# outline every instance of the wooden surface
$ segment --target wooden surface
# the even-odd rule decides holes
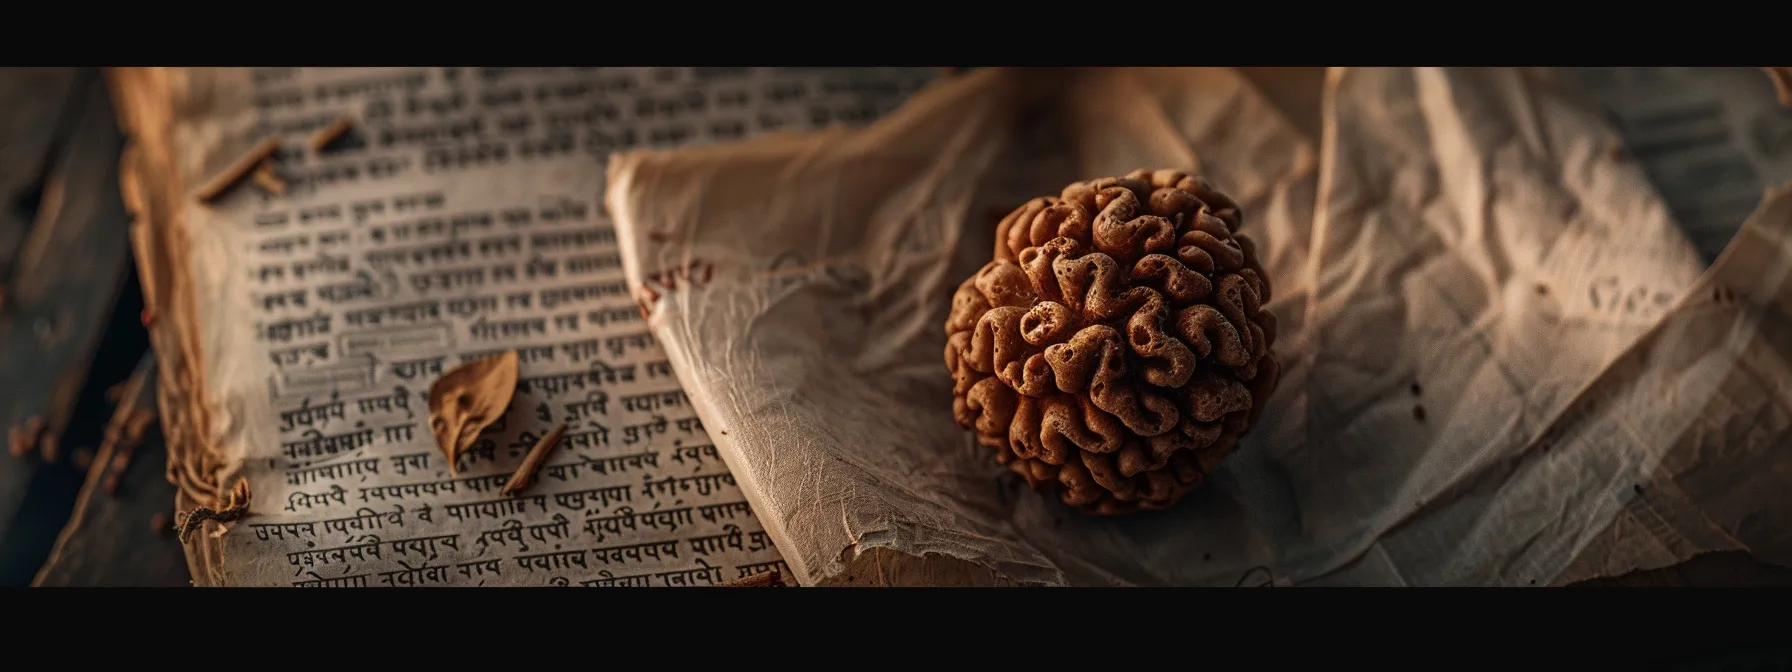
[[[116,492],[107,492],[100,484],[100,469],[93,469],[55,551],[45,563],[32,585],[43,587],[84,586],[108,586],[185,587],[191,585],[186,562],[172,530],[175,491],[162,472],[166,457],[158,440],[140,447]]]
[[[0,399],[0,422],[10,427],[36,414],[45,417],[62,447],[56,463],[0,457],[0,564],[27,564],[26,579],[0,582],[49,586],[185,586],[189,579],[180,547],[159,524],[158,516],[171,517],[174,490],[163,474],[164,454],[154,438],[140,448],[115,493],[106,491],[98,474],[83,475],[68,456],[96,444],[112,409],[101,391],[126,377],[147,343],[137,319],[141,305],[129,266],[125,217],[117,195],[117,160],[122,144],[98,73],[91,69],[0,69],[0,208],[0,373],[8,383]],[[831,586],[926,585],[1008,586],[1014,584],[980,567],[943,557],[913,558],[879,550],[862,555]],[[1792,586],[1792,570],[1759,563],[1741,552],[1706,555],[1670,568],[1584,582],[1588,586]],[[1303,131],[1318,139],[1318,68],[1245,68],[1245,73]]]
[[[118,157],[124,143],[110,108],[104,83],[97,69],[32,69],[0,70],[0,160],[0,297],[0,380],[6,381],[6,393],[0,396],[0,426],[16,428],[35,416],[45,421],[44,441],[59,448],[47,465],[42,449],[30,460],[0,459],[0,557],[8,583],[21,573],[12,562],[21,554],[41,553],[40,536],[58,531],[62,519],[27,513],[32,495],[79,475],[67,471],[70,426],[129,266],[128,224],[118,191]]]

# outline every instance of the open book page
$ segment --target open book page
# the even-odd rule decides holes
[[[285,192],[276,195],[246,179],[212,204],[187,206],[198,332],[225,487],[240,473],[254,493],[250,513],[219,538],[224,583],[238,585],[361,586],[486,585],[709,585],[778,568],[780,557],[708,436],[622,283],[616,240],[601,207],[604,158],[617,149],[690,144],[870,119],[895,106],[933,74],[927,69],[846,72],[687,68],[591,69],[382,68],[378,69],[194,69],[173,71],[175,160],[187,186],[201,184],[266,137],[281,141],[275,161]],[[510,413],[486,432],[451,473],[428,428],[425,391],[446,369],[508,349],[519,351],[521,376]],[[530,489],[513,498],[498,493],[534,442],[561,421],[570,427]],[[356,122],[350,136],[322,152],[306,145],[312,134],[344,116]]]
[[[1329,82],[1324,153],[1224,70],[1168,71],[1110,71],[1054,80],[1052,95],[1010,111],[1001,100],[1027,96],[1029,73],[985,73],[932,92],[865,131],[692,150],[630,153],[612,161],[609,200],[628,272],[701,417],[729,433],[716,441],[773,522],[769,527],[797,573],[811,581],[838,569],[838,556],[874,547],[965,558],[1027,582],[1089,584],[1256,585],[1298,583],[1529,585],[1552,582],[1617,513],[1622,469],[1591,456],[1530,449],[1570,401],[1678,302],[1703,265],[1638,167],[1607,150],[1615,131],[1546,72],[1508,70],[1342,69]],[[1117,520],[1084,518],[1006,478],[952,420],[939,328],[953,285],[988,257],[990,231],[970,187],[980,179],[1015,186],[1062,176],[1040,165],[1074,169],[1073,180],[1162,165],[1198,169],[1249,198],[1242,233],[1263,237],[1279,322],[1276,352],[1288,368],[1258,426],[1195,494],[1171,511]],[[1063,121],[1031,155],[1011,151],[1054,116]],[[716,269],[697,282],[667,273],[694,258]],[[1300,197],[1309,161],[1319,164],[1318,199]],[[1058,182],[1031,186],[1033,196],[1062,188]]]

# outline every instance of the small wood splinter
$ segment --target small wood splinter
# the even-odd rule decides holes
[[[279,148],[278,140],[270,138],[259,143],[239,158],[221,173],[205,184],[195,195],[201,203],[210,203],[248,176],[274,154]]]
[[[785,587],[780,571],[774,570],[760,573],[718,584],[718,587]]]
[[[321,154],[328,150],[338,141],[342,139],[353,126],[352,120],[345,118],[340,118],[329,125],[314,133],[309,140],[309,146],[314,153]]]
[[[271,195],[278,197],[286,193],[287,185],[275,172],[271,162],[263,162],[253,175],[253,180],[256,185]]]
[[[563,421],[541,439],[536,444],[526,456],[521,464],[502,489],[500,495],[507,497],[514,496],[524,491],[534,483],[537,473],[554,447],[560,440],[568,426]]]
[[[249,485],[246,479],[239,479],[237,484],[227,496],[222,510],[215,510],[201,506],[188,513],[180,515],[176,524],[178,541],[185,543],[193,531],[199,528],[208,520],[224,523],[233,522],[243,517],[248,512],[250,497]]]
[[[1792,67],[1765,67],[1764,69],[1772,81],[1781,104],[1787,106],[1792,106]]]

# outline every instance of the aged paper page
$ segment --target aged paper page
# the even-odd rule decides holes
[[[1759,206],[1762,193],[1770,186],[1792,181],[1792,108],[1780,103],[1773,84],[1760,67],[1584,67],[1566,69],[1589,100],[1601,105],[1624,140],[1622,151],[1641,164],[1694,244],[1709,262],[1724,250],[1740,226]]]
[[[932,74],[928,69],[840,72],[728,68],[552,69],[379,68],[177,70],[177,110],[203,110],[175,123],[186,183],[198,184],[263,137],[281,139],[275,165],[285,190],[276,196],[245,180],[208,208],[192,205],[188,214],[205,369],[225,463],[252,485],[252,513],[222,536],[227,584],[321,586],[533,585],[710,585],[774,569],[782,563],[626,292],[613,231],[602,212],[603,160],[612,150],[666,147],[869,120],[898,103]],[[425,392],[450,367],[508,349],[518,350],[522,372],[510,413],[487,431],[451,474],[428,429]],[[511,499],[498,492],[534,441],[560,421],[570,426],[531,489]],[[322,153],[305,145],[309,135],[342,117],[356,120],[353,134]]]
[[[1792,347],[1792,185],[1772,190],[1711,269],[1688,289],[1680,305],[1574,401],[1575,412],[1561,419],[1537,443],[1581,449],[1618,465],[1629,479],[1614,484],[1623,508],[1607,528],[1591,541],[1558,583],[1667,567],[1700,553],[1730,550],[1749,551],[1759,560],[1792,567],[1792,504],[1783,493],[1792,469]]]
[[[1549,583],[1614,516],[1618,475],[1605,463],[1534,454],[1527,447],[1564,413],[1570,400],[1674,306],[1703,265],[1640,170],[1607,150],[1613,130],[1545,73],[1512,70],[1382,69],[1339,71],[1329,85],[1325,152],[1317,152],[1234,73],[1155,70],[1077,73],[983,72],[928,93],[865,132],[773,139],[701,150],[631,153],[612,161],[609,196],[625,263],[699,415],[728,433],[717,440],[800,577],[817,581],[840,569],[840,558],[873,547],[963,557],[1023,581],[1051,584],[1262,585],[1295,583],[1528,585]],[[1071,179],[1121,173],[1139,166],[1193,168],[1223,178],[1220,187],[1254,199],[1240,232],[1263,237],[1275,291],[1279,354],[1288,369],[1259,425],[1196,494],[1169,512],[1120,520],[1083,518],[1007,479],[951,420],[939,327],[953,285],[987,259],[990,222],[981,193],[1053,193]],[[1319,226],[1308,232],[1315,200],[1299,196],[1310,165],[1319,164]]]
[[[1616,474],[1590,452],[1532,450],[1533,444],[1578,392],[1673,306],[1703,265],[1635,164],[1607,150],[1614,134],[1592,109],[1582,107],[1553,72],[1518,69],[1353,69],[1334,71],[1329,93],[1326,159],[1315,237],[1314,363],[1309,388],[1313,433],[1296,466],[1325,485],[1299,506],[1308,525],[1324,524],[1351,533],[1300,544],[1299,553],[1320,560],[1323,583],[1415,585],[1546,585],[1563,570],[1579,546],[1615,514]]]

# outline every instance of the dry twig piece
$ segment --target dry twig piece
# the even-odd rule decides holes
[[[202,526],[205,521],[210,520],[222,523],[235,522],[248,512],[250,497],[249,485],[246,479],[239,479],[237,484],[227,496],[222,510],[218,510],[202,507],[180,516],[181,520],[177,521],[178,539],[184,544],[192,532]]]
[[[195,195],[200,202],[208,203],[214,200],[243,179],[276,152],[279,146],[278,140],[270,138],[260,142],[234,162],[222,172],[203,185]]]
[[[563,421],[537,442],[502,489],[500,494],[508,498],[524,491],[534,483],[536,475],[555,445],[559,442],[567,427]]]
[[[783,580],[781,571],[775,570],[766,571],[718,584],[718,587],[784,587],[788,586]]]
[[[272,163],[264,161],[256,170],[253,176],[253,180],[257,186],[276,197],[285,195],[287,185],[275,172]]]
[[[431,385],[429,391],[430,427],[447,460],[452,475],[458,475],[458,457],[477,440],[479,433],[506,413],[515,390],[518,377],[518,355],[513,349],[499,355],[468,363],[449,371]]]
[[[308,143],[312,151],[320,154],[326,151],[335,143],[346,135],[353,125],[352,119],[340,118],[329,125],[315,132],[310,138]]]
[[[1792,67],[1765,67],[1764,69],[1774,84],[1781,105],[1792,106]]]

